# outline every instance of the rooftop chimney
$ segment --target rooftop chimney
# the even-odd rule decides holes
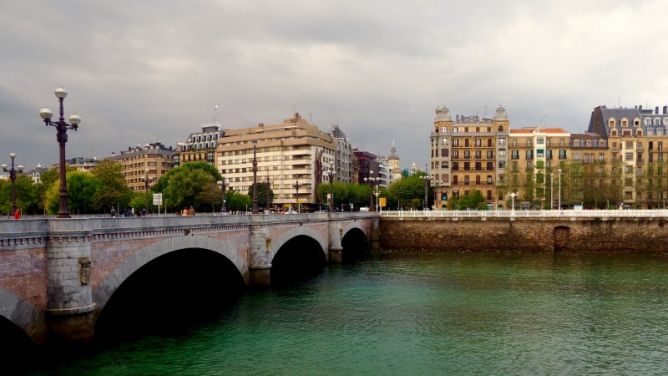
[[[664,106],[663,109],[663,113],[664,115],[668,114],[668,106]]]
[[[659,112],[659,106],[656,106],[655,109],[655,114],[657,114],[658,116]]]

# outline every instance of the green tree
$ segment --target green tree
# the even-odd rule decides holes
[[[274,195],[269,183],[263,182],[257,182],[257,194],[258,208],[268,208],[268,204],[273,202]],[[248,197],[250,197],[252,202],[253,192],[253,184],[250,184],[248,191]],[[267,202],[267,191],[269,191],[269,202]],[[324,185],[320,185],[318,188],[322,187]],[[325,200],[320,202],[326,202]]]
[[[86,214],[99,213],[95,205],[94,198],[96,191],[101,188],[101,184],[90,172],[76,171],[69,171],[67,174],[67,179],[68,199],[69,209],[72,214]],[[59,180],[52,183],[46,193],[45,199],[46,201],[45,206],[49,214],[54,214],[58,212],[60,195],[59,194]]]
[[[226,198],[226,207],[228,211],[245,211],[251,209],[251,199],[249,196],[235,191],[231,190],[227,191],[225,196]]]
[[[456,210],[464,210],[468,209],[481,210],[486,210],[487,206],[484,198],[482,194],[478,189],[469,195],[461,196],[458,198],[453,198],[448,201],[449,209]]]
[[[390,203],[392,207],[408,208],[417,209],[422,209],[424,206],[425,180],[423,179],[424,173],[419,173],[405,177],[391,184],[388,190],[390,198]],[[431,187],[428,187],[428,194],[430,201],[433,196]]]
[[[41,213],[38,193],[36,187],[29,176],[18,174],[15,183],[16,205],[25,214],[37,214]],[[10,214],[12,204],[11,197],[11,188],[12,184],[10,180],[0,181],[0,213]]]
[[[122,167],[120,164],[110,160],[104,160],[97,164],[92,171],[93,176],[97,178],[102,188],[97,190],[93,198],[94,204],[99,212],[107,212],[114,208],[120,208],[127,207],[133,197],[132,192],[126,184],[122,171]],[[133,207],[145,207],[145,201],[139,206],[130,205]]]
[[[222,179],[220,173],[212,166],[203,162],[190,162],[169,171],[161,177],[152,190],[154,192],[159,192],[163,193],[164,204],[171,210],[180,210],[183,208],[192,206],[198,211],[211,204],[210,202],[204,202],[201,200],[208,199],[200,194],[211,185]]]

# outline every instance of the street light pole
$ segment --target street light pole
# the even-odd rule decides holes
[[[511,198],[511,206],[512,204],[511,212],[514,213],[515,209],[514,200],[516,196],[516,194],[517,193],[513,192],[510,194]]]
[[[270,183],[269,172],[267,169],[267,174],[266,185],[267,183],[266,190],[266,199],[265,210],[267,210],[267,213],[270,213],[271,203],[271,198]]]
[[[298,213],[300,212],[299,191],[299,181],[297,180],[294,186],[294,187],[296,191],[296,201],[297,211]]]
[[[423,177],[425,184],[425,185],[424,206],[424,210],[428,210],[428,188],[431,177],[427,175],[423,176]]]
[[[330,166],[328,170],[329,178],[329,195],[328,200],[329,212],[333,212],[333,202],[334,204],[333,195],[333,179],[334,171],[332,167]]]
[[[561,173],[562,171],[559,167],[558,172],[558,210],[561,210]]]
[[[2,164],[1,167],[4,172],[9,172],[10,176],[11,186],[11,204],[12,202],[11,211],[11,215],[14,215],[17,209],[16,200],[16,196],[15,183],[17,176],[17,172],[21,173],[24,167],[22,165],[18,165],[16,170],[14,166],[16,155],[14,152],[9,154],[11,161],[11,167],[8,168],[7,164]]]
[[[148,213],[149,210],[149,199],[148,194],[149,182],[148,173],[149,171],[147,167],[145,170],[144,182],[145,190],[145,206]]]
[[[550,210],[553,210],[553,173],[550,173],[550,199],[551,197],[550,204]]]
[[[253,159],[252,163],[253,171],[253,184],[252,211],[253,215],[258,213],[258,209],[257,186],[257,160],[256,156],[257,144],[255,141],[253,144]]]
[[[57,140],[59,144],[60,182],[60,206],[57,218],[71,218],[68,205],[68,196],[66,178],[65,145],[67,141],[67,129],[72,129],[76,131],[81,120],[79,114],[72,114],[69,118],[70,124],[66,123],[64,119],[64,112],[63,105],[64,99],[67,95],[66,89],[59,87],[55,90],[55,94],[59,101],[59,119],[55,122],[50,121],[54,113],[48,108],[40,108],[40,115],[46,126],[54,126],[57,130]]]
[[[221,213],[224,213],[226,210],[226,178],[222,176],[222,180],[218,182],[221,185],[222,199]]]

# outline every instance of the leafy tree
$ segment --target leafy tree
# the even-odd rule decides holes
[[[209,183],[199,194],[199,201],[201,202],[203,211],[207,211],[210,207],[211,212],[216,212],[216,205],[222,206],[223,193],[220,188],[216,183]]]
[[[394,207],[418,209],[422,209],[424,205],[425,180],[423,179],[424,173],[419,173],[405,177],[389,186],[390,205]],[[430,199],[433,197],[432,189],[428,186],[428,195]]]
[[[29,176],[18,174],[15,182],[16,206],[21,209],[24,214],[35,214],[40,212],[38,197],[36,188]],[[12,184],[10,180],[0,181],[0,213],[10,214],[12,204],[11,197],[11,188]]]
[[[130,201],[133,196],[132,192],[126,184],[122,171],[122,166],[114,161],[108,160],[104,160],[97,164],[92,171],[93,176],[97,178],[102,188],[97,190],[93,198],[94,204],[98,211],[103,212],[107,212],[113,207],[127,207],[130,203]],[[141,207],[145,206],[145,201],[139,206]],[[134,207],[138,206],[130,205]]]
[[[268,208],[267,197],[267,191],[269,191],[269,204],[273,201],[274,195],[269,183],[263,182],[257,182],[257,199],[259,208]],[[250,197],[252,202],[253,192],[253,186],[252,183],[248,190],[248,197]],[[321,185],[317,188],[323,187],[325,185]],[[320,202],[326,202],[325,200]]]
[[[227,191],[225,196],[226,198],[226,207],[228,211],[243,211],[250,210],[251,206],[251,198],[247,195],[239,193],[235,191],[231,190]]]
[[[190,162],[169,171],[161,177],[151,191],[162,192],[165,205],[172,210],[180,210],[181,208],[193,206],[198,212],[202,209],[204,205],[210,205],[210,202],[203,202],[202,199],[208,199],[200,195],[209,185],[214,184],[222,178],[219,172],[212,166],[203,162]]]
[[[97,190],[101,188],[101,184],[90,172],[76,171],[68,171],[67,176],[68,202],[70,212],[74,214],[89,214],[99,212],[96,207],[94,201],[94,197]],[[49,214],[54,214],[58,212],[60,196],[59,180],[53,182],[46,193],[45,199],[46,201],[45,206]]]
[[[449,209],[456,210],[464,210],[468,209],[481,210],[486,210],[487,208],[485,199],[480,191],[476,190],[468,195],[462,196],[458,198],[453,198],[448,201]]]

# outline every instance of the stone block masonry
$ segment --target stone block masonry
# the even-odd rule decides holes
[[[380,235],[381,249],[385,251],[480,251],[503,252],[569,252],[664,252],[668,251],[668,219],[664,218],[482,218],[393,218],[383,217],[380,221]]]

